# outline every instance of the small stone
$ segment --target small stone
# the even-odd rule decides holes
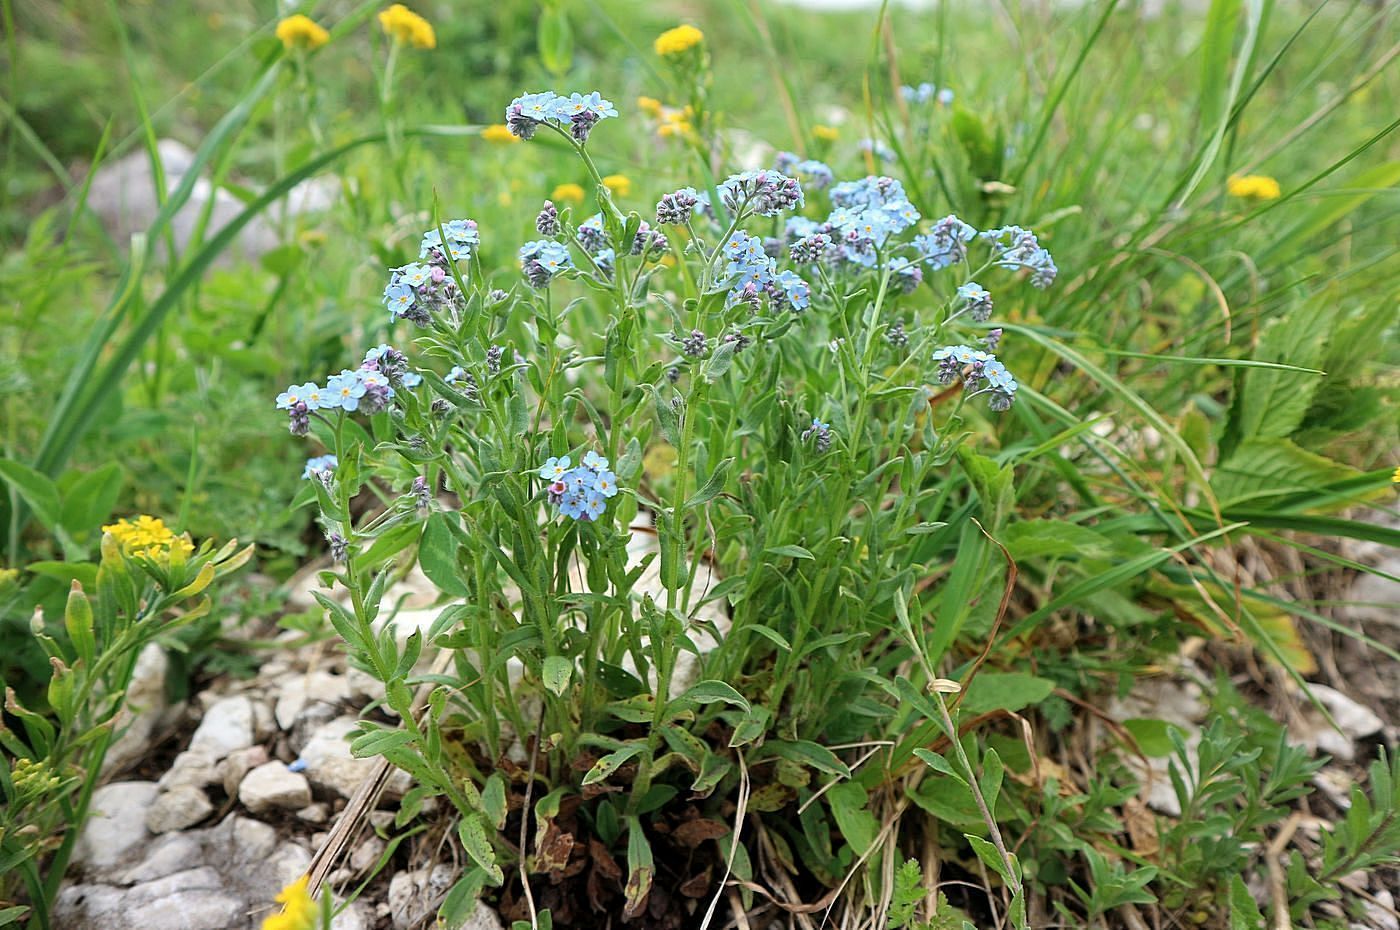
[[[89,820],[83,827],[74,849],[74,862],[99,868],[111,866],[120,861],[126,852],[150,838],[144,822],[159,793],[159,788],[155,782],[129,781],[112,783],[96,789],[91,800]]]
[[[366,873],[375,865],[387,846],[386,842],[377,836],[372,836],[355,848],[351,855],[350,862],[351,869],[357,873]]]
[[[324,704],[338,710],[339,705],[347,700],[349,691],[345,677],[317,670],[304,675],[298,675],[285,680],[279,689],[275,710],[276,720],[283,730],[290,730],[295,722],[299,713],[310,703]]]
[[[221,780],[226,794],[231,798],[237,796],[239,786],[246,775],[253,769],[268,762],[269,758],[266,749],[260,745],[232,752],[221,764]]]
[[[300,751],[300,757],[306,764],[306,774],[311,783],[319,789],[331,791],[345,798],[351,797],[362,782],[375,770],[375,759],[353,757],[345,737],[356,729],[357,720],[345,715],[318,728]]]
[[[139,761],[148,754],[153,736],[162,724],[170,708],[166,698],[165,685],[169,662],[164,650],[155,643],[150,643],[140,653],[134,666],[125,705],[116,718],[116,729],[120,734],[109,748],[103,760],[102,771],[106,773],[122,770]]]
[[[187,750],[177,755],[169,770],[159,779],[159,786],[166,792],[182,786],[190,786],[201,788],[218,783],[217,761],[213,755],[203,750]]]
[[[277,844],[277,832],[272,826],[252,818],[234,815],[231,825],[234,845],[240,861],[246,863],[260,863],[271,855]]]
[[[214,807],[202,790],[186,784],[161,794],[146,813],[145,826],[151,833],[159,834],[182,830],[198,823],[213,813]]]
[[[220,699],[210,707],[192,737],[189,749],[201,751],[220,759],[237,750],[250,747],[254,741],[254,712],[252,703],[245,695]]]
[[[333,705],[318,703],[312,703],[304,706],[297,714],[288,736],[288,743],[292,750],[300,755],[306,746],[317,733],[340,716],[340,711]]]
[[[255,742],[263,742],[271,739],[277,735],[278,731],[273,711],[267,702],[259,700],[252,700]]]
[[[397,873],[391,880],[388,895],[389,905],[395,930],[410,930],[420,924],[426,916],[434,912],[456,877],[456,871],[448,864],[439,864],[428,870],[422,869]]]
[[[286,765],[279,761],[269,761],[247,773],[239,786],[238,798],[252,813],[260,814],[279,809],[295,811],[307,806],[312,801],[310,786],[305,776],[299,773],[289,771]]]
[[[272,857],[269,864],[276,884],[279,888],[291,883],[304,873],[311,863],[312,856],[308,849],[296,843],[286,843],[280,847]]]
[[[309,805],[297,812],[297,817],[302,821],[313,824],[323,824],[327,822],[329,818],[329,806],[322,802],[316,802]]]
[[[367,906],[357,901],[347,907],[332,920],[331,930],[369,930],[373,925],[373,916]]]
[[[152,928],[178,928],[182,930],[224,930],[243,918],[246,907],[245,903],[225,890],[223,880],[215,870],[205,867],[185,871],[134,887],[126,894],[123,906],[126,926]]]
[[[189,834],[173,833],[161,837],[151,844],[143,860],[135,866],[118,876],[119,884],[134,885],[165,877],[187,869],[200,860],[202,851],[199,841]]]

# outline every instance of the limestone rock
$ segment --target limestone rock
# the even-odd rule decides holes
[[[252,813],[259,814],[278,809],[295,811],[309,805],[312,801],[310,786],[305,776],[299,773],[290,771],[285,764],[279,761],[270,761],[248,772],[239,785],[238,798]]]
[[[95,790],[91,802],[91,815],[75,845],[73,863],[99,868],[112,866],[121,861],[127,852],[150,838],[145,825],[147,814],[157,797],[159,789],[156,783],[142,781],[113,782]]]
[[[245,696],[239,695],[218,700],[209,709],[193,735],[189,749],[195,751],[201,751],[217,759],[221,759],[234,751],[250,747],[254,741],[254,713],[252,702]]]
[[[193,786],[185,785],[163,793],[157,798],[146,813],[145,826],[151,833],[160,834],[184,829],[200,822],[213,813],[214,807],[202,790]]]

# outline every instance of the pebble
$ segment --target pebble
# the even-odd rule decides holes
[[[312,799],[310,786],[306,777],[298,773],[289,771],[286,765],[279,761],[269,761],[248,772],[239,785],[238,798],[252,813],[259,814],[279,809],[292,811],[299,810],[310,804]]]
[[[234,751],[250,747],[254,742],[254,712],[252,702],[245,696],[239,695],[218,700],[209,708],[192,737],[189,747],[190,751],[201,751],[220,760]]]
[[[150,837],[145,825],[147,814],[159,794],[157,783],[142,781],[112,782],[96,789],[91,800],[91,815],[75,845],[74,862],[97,868],[109,867],[121,861],[128,851],[146,841]]]
[[[182,785],[159,795],[146,813],[145,826],[152,834],[161,834],[185,829],[202,821],[213,812],[214,808],[203,790],[189,785]]]
[[[177,755],[170,769],[161,776],[159,783],[162,790],[169,791],[181,786],[192,786],[196,788],[203,788],[220,782],[217,770],[217,759],[206,750],[187,750]]]
[[[226,794],[231,798],[237,796],[240,784],[249,771],[269,761],[267,750],[261,746],[253,746],[230,754],[221,765],[221,780]]]

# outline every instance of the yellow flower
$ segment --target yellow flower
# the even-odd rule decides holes
[[[1266,200],[1278,199],[1281,195],[1280,186],[1274,178],[1264,175],[1232,175],[1227,182],[1227,191],[1232,196],[1245,199]]]
[[[193,545],[187,538],[177,535],[164,525],[163,520],[142,514],[133,521],[122,519],[115,524],[103,526],[103,534],[111,534],[126,554],[155,560],[176,553],[187,556],[193,551]]]
[[[645,113],[654,117],[659,116],[663,105],[660,100],[646,96],[639,96],[636,101],[638,109]]]
[[[694,26],[686,24],[674,28],[661,33],[654,42],[654,49],[657,55],[664,57],[679,56],[700,45],[704,37],[702,32]]]
[[[287,886],[276,896],[275,901],[285,906],[280,913],[269,915],[262,923],[261,930],[314,930],[318,925],[318,916],[316,904],[308,892],[308,878],[304,875]]]
[[[618,174],[603,177],[603,184],[614,194],[621,197],[626,197],[630,192],[632,187],[632,183],[630,179],[624,175]]]
[[[423,49],[432,49],[436,47],[436,38],[434,29],[428,21],[402,4],[396,3],[377,14],[384,33],[399,42]]]
[[[551,195],[551,199],[558,202],[565,202],[580,203],[584,200],[585,192],[581,186],[575,183],[566,183],[556,186]]]
[[[1397,467],[1394,472],[1392,476],[1392,483],[1400,483],[1400,467]]]
[[[485,127],[481,133],[481,138],[486,141],[497,144],[511,144],[519,142],[519,138],[512,133],[505,124],[493,124]]]
[[[295,14],[279,21],[275,31],[276,36],[287,49],[300,48],[314,50],[326,44],[330,38],[329,32],[304,14]]]
[[[828,125],[818,124],[813,126],[813,134],[817,139],[830,142],[839,139],[839,131],[834,127]]]

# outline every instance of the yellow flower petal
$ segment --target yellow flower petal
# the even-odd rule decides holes
[[[551,199],[557,202],[564,202],[581,203],[585,196],[585,191],[581,186],[575,183],[566,183],[556,186],[551,195]]]
[[[703,33],[696,27],[686,24],[666,31],[660,34],[654,42],[654,49],[657,55],[664,57],[679,56],[700,45],[703,41]]]
[[[287,49],[299,48],[314,50],[326,44],[330,38],[329,32],[304,14],[294,14],[279,21],[275,31],[276,36]]]
[[[603,177],[603,184],[614,194],[621,197],[627,196],[630,192],[632,187],[632,183],[630,179],[624,175],[618,174]]]

